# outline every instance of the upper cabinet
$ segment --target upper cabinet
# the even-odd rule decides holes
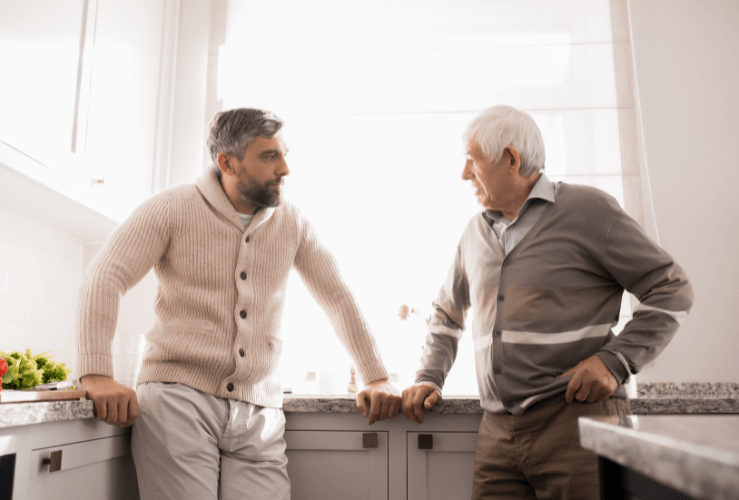
[[[64,212],[65,203],[71,200],[69,211],[81,207],[96,214],[102,227],[114,226],[128,215],[132,209],[162,185],[163,152],[168,150],[171,94],[176,48],[178,1],[174,0],[3,0],[0,4],[0,58],[3,76],[0,80],[0,186],[0,203],[51,223],[81,225],[68,229],[86,239],[105,236],[105,229],[86,235],[84,227],[90,227],[90,216]]]
[[[79,126],[85,124],[83,105],[80,98],[85,96],[84,83],[89,87],[89,69],[85,67],[85,42],[93,30],[88,30],[88,11],[92,10],[85,0],[72,0],[61,2],[50,0],[21,0],[0,2],[0,56],[4,75],[0,82],[0,141],[79,183],[80,149],[84,149],[84,133],[78,133]]]

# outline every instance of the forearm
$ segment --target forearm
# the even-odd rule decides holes
[[[441,392],[446,378],[452,367],[457,355],[459,341],[462,335],[462,329],[448,318],[442,311],[437,310],[429,324],[428,331],[421,359],[421,365],[416,374],[415,384],[428,383],[434,386]]]
[[[639,305],[634,309],[632,318],[624,327],[620,334],[603,347],[597,355],[606,365],[620,383],[627,381],[632,373],[637,374],[644,365],[655,359],[665,348],[677,332],[680,325],[687,317],[692,303],[692,287],[680,267],[676,265],[669,278],[659,286],[655,286],[642,296]]]
[[[384,366],[376,343],[351,291],[341,277],[335,261],[329,252],[317,240],[314,234],[309,234],[301,246],[296,257],[295,266],[312,295],[327,314],[337,336],[353,359],[361,378],[365,385],[375,381],[388,378],[388,374]]]
[[[77,316],[78,375],[96,374],[113,377],[113,368],[111,346],[117,323],[120,298],[147,273],[164,252],[168,239],[166,218],[160,213],[166,209],[159,204],[149,202],[138,209],[117,229],[93,261],[81,285],[78,301]]]
[[[630,373],[637,373],[641,368],[659,355],[674,336],[691,309],[693,301],[693,289],[685,272],[668,253],[651,241],[631,218],[623,216],[613,225],[609,234],[609,247],[605,260],[606,267],[623,287],[638,298],[640,303],[633,311],[633,317],[625,326],[621,333],[602,348],[598,355],[621,383],[628,379]]]

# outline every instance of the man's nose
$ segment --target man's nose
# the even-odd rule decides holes
[[[280,161],[277,169],[276,172],[279,176],[284,176],[289,175],[290,171],[285,158],[283,156]]]
[[[462,179],[465,180],[469,180],[472,178],[471,169],[472,163],[473,163],[471,159],[466,159],[462,174]]]

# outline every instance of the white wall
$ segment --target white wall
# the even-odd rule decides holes
[[[80,90],[90,100],[84,159],[96,175],[105,179],[105,184],[94,187],[88,194],[101,198],[121,219],[152,192],[155,162],[168,137],[168,107],[159,104],[168,100],[168,79],[163,61],[169,60],[175,45],[178,0],[151,2],[147,0],[98,0],[95,18],[95,39],[91,83]],[[14,196],[0,195],[0,350],[9,351],[30,349],[35,353],[49,350],[70,367],[76,369],[75,317],[78,293],[85,267],[99,247],[100,231],[85,231],[86,219],[94,221],[102,217],[74,199],[59,203],[60,195],[40,179],[28,180],[12,155],[3,167],[15,175],[3,174],[4,189],[13,191]],[[122,303],[117,339],[113,347],[116,354],[116,371],[128,376],[132,370],[130,360],[139,355],[143,336],[154,322],[153,305],[157,282],[151,273],[126,296]],[[53,78],[42,81],[42,88],[29,95],[11,95],[22,104],[57,83]],[[34,9],[44,6],[34,1],[21,10],[29,24],[34,17]],[[53,157],[49,162],[36,165],[46,175],[59,167]],[[50,220],[77,219],[76,224],[65,224],[67,232]],[[44,47],[52,44],[47,39],[33,39]],[[9,137],[0,126],[0,143]],[[76,59],[66,63],[77,73]],[[32,132],[24,129],[19,133],[24,137],[33,136]],[[196,124],[201,131],[203,118]],[[25,24],[17,30],[23,34]]]
[[[24,352],[28,347],[35,354],[49,350],[56,355],[55,361],[66,363],[69,368],[76,368],[76,354],[74,328],[76,301],[79,288],[84,247],[81,240],[53,227],[0,206],[0,350],[7,352],[18,351]]]
[[[739,363],[736,358],[739,347],[735,315],[739,277],[738,252],[739,207],[736,196],[739,185],[739,162],[736,145],[739,134],[739,57],[739,4],[733,0],[630,0],[629,4],[637,82],[647,160],[660,244],[673,254],[689,275],[695,289],[696,301],[691,314],[662,355],[639,375],[639,382],[666,381],[739,382]]]

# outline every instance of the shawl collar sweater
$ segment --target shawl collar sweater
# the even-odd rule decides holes
[[[280,323],[289,271],[295,266],[310,291],[329,317],[339,338],[354,359],[364,383],[388,377],[376,345],[351,292],[341,278],[335,262],[308,222],[293,205],[285,201],[277,207],[259,210],[246,231],[222,188],[215,168],[210,168],[194,184],[177,186],[158,193],[142,204],[112,235],[91,265],[81,286],[77,318],[78,375],[96,374],[113,376],[111,344],[115,331],[120,297],[154,268],[159,284],[155,305],[156,322],[146,336],[149,344],[137,382],[178,382],[219,397],[238,399],[262,406],[282,407],[282,389],[277,369],[281,348]]]
[[[596,188],[560,183],[556,190],[555,203],[549,203],[536,223],[513,249],[506,255],[491,228],[481,214],[472,219],[460,241],[455,260],[437,299],[416,383],[430,383],[441,388],[455,358],[469,307],[474,311],[472,330],[478,386],[483,409],[490,412],[522,414],[536,402],[565,392],[571,376],[559,377],[563,372],[592,355],[600,357],[620,384],[613,397],[627,398],[622,383],[653,359],[666,347],[692,306],[693,291],[685,273],[670,255],[649,239],[637,223],[622,210],[614,198]],[[633,310],[633,317],[617,337],[611,329],[617,324],[624,290],[634,294],[641,303]]]

